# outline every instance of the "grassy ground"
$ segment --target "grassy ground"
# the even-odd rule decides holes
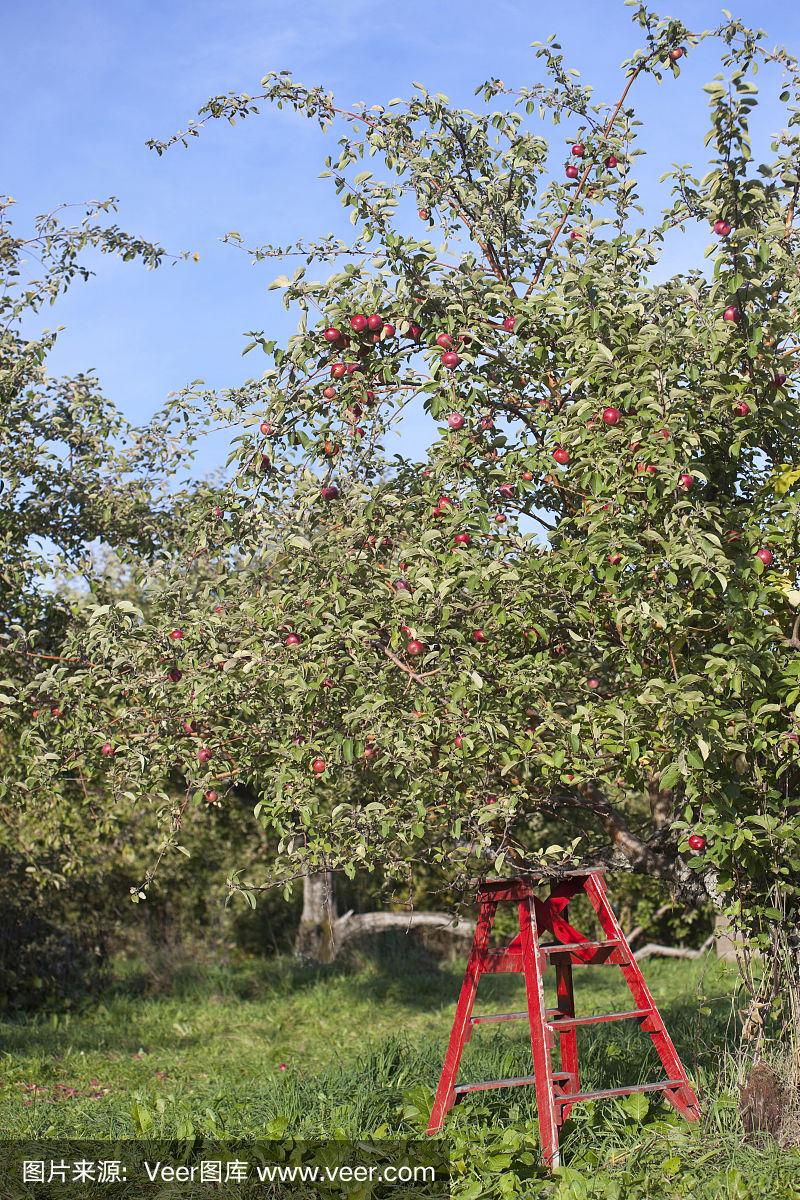
[[[396,954],[359,967],[312,968],[284,958],[178,971],[166,995],[146,995],[134,971],[81,1013],[42,1015],[3,1023],[0,1116],[6,1137],[187,1137],[196,1133],[232,1137],[414,1137],[424,1129],[464,966],[440,968]],[[743,1145],[726,1047],[733,1033],[731,971],[710,959],[696,962],[651,961],[647,979],[701,1096],[704,1116],[700,1127],[689,1126],[658,1101],[614,1101],[576,1107],[563,1136],[565,1168],[554,1181],[544,1177],[537,1166],[533,1088],[470,1096],[448,1119],[447,1136],[455,1164],[455,1191],[470,1200],[486,1195],[627,1199],[631,1197],[800,1198],[800,1154]],[[620,1023],[579,1031],[585,1088],[661,1076],[637,1024]],[[462,1080],[530,1073],[530,1056],[523,1023],[479,1027],[465,1053]],[[618,971],[601,967],[575,970],[578,1012],[607,1011],[628,1006]],[[500,976],[482,982],[482,1009],[524,1006],[516,977]]]

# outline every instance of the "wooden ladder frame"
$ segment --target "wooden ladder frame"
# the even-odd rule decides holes
[[[486,881],[478,891],[479,916],[427,1132],[431,1135],[440,1129],[450,1108],[471,1092],[514,1086],[533,1085],[535,1089],[543,1159],[549,1170],[560,1164],[559,1133],[574,1103],[642,1092],[660,1092],[686,1120],[695,1121],[700,1115],[697,1097],[609,901],[601,869],[566,873],[543,901],[534,896],[533,884],[520,880]],[[617,1020],[638,1020],[641,1029],[650,1036],[666,1075],[662,1080],[585,1092],[580,1092],[577,1028]],[[528,1019],[533,1063],[533,1075],[458,1085],[456,1081],[463,1050],[477,1024]],[[619,966],[636,1006],[630,1010],[580,1017],[575,1014],[572,973],[573,964]],[[480,976],[497,973],[520,973],[524,976],[527,1008],[520,1012],[472,1015]],[[568,922],[568,904],[579,893],[587,895],[605,937],[597,941],[585,937]],[[505,902],[517,903],[520,932],[502,949],[488,948],[498,904]],[[551,960],[555,968],[557,1008],[547,1009],[544,995],[544,973]],[[554,1072],[550,1053],[558,1039],[561,1069]],[[552,940],[540,941],[542,932],[550,933]]]

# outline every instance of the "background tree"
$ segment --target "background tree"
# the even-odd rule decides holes
[[[734,19],[701,33],[634,5],[644,44],[626,63],[620,99],[605,106],[567,70],[554,39],[536,49],[544,81],[514,90],[495,78],[479,86],[476,112],[419,88],[412,100],[343,111],[323,88],[303,88],[284,73],[265,77],[260,94],[214,97],[188,129],[155,149],[198,135],[205,119],[249,117],[266,101],[342,130],[325,168],[357,231],[352,246],[331,239],[285,249],[307,262],[275,280],[300,322],[285,348],[254,331],[248,347],[268,356],[263,376],[225,395],[183,394],[176,411],[193,425],[224,422],[236,429],[230,483],[184,510],[185,544],[142,580],[149,608],[101,607],[71,637],[77,665],[38,677],[68,712],[57,760],[31,759],[32,774],[80,769],[109,788],[152,796],[176,770],[188,781],[187,806],[235,784],[258,794],[255,817],[279,839],[274,879],[236,882],[247,893],[320,870],[379,870],[410,887],[415,870],[433,866],[457,895],[481,875],[600,860],[660,878],[693,903],[707,896],[785,969],[797,996],[798,800],[798,430],[795,373],[798,65]],[[676,87],[682,57],[708,38],[718,38],[725,75],[708,84],[710,160],[702,174],[673,169],[669,207],[651,228],[642,228],[634,170],[639,148],[631,88],[646,75]],[[748,134],[758,68],[771,67],[789,116],[766,161],[754,165]],[[709,268],[654,278],[667,233],[698,222],[710,229]],[[407,412],[428,414],[432,441],[421,463],[392,450]],[[546,118],[563,127],[565,146],[551,155],[540,126]],[[309,264],[335,263],[325,281],[309,278]],[[563,832],[555,843],[543,839],[555,820]]]

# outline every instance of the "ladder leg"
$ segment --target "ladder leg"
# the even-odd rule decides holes
[[[571,961],[567,955],[557,955],[555,961],[557,1008],[566,1016],[575,1016],[575,1010]],[[569,1072],[571,1077],[563,1090],[576,1092],[580,1091],[579,1082],[579,1067],[577,1037],[575,1028],[559,1032],[559,1045],[562,1071]],[[560,1124],[567,1119],[571,1105],[564,1105],[560,1107]],[[566,909],[563,915],[567,919]]]
[[[427,1129],[427,1134],[433,1134],[441,1128],[447,1113],[454,1104],[454,1088],[464,1047],[471,1035],[470,1019],[483,963],[483,957],[487,948],[498,902],[488,901],[481,904],[472,947],[469,956],[441,1074]]]
[[[590,873],[585,880],[584,888],[606,936],[620,940],[622,950],[627,961],[620,969],[638,1008],[652,1008],[652,1016],[645,1019],[642,1024],[643,1030],[648,1033],[669,1079],[682,1080],[681,1086],[665,1091],[665,1096],[675,1109],[689,1121],[699,1120],[700,1110],[696,1095],[690,1084],[686,1071],[661,1017],[639,967],[635,960],[607,896],[606,888],[601,876]]]
[[[542,972],[533,900],[527,899],[519,902],[519,915],[523,962],[534,1071],[538,1119],[543,1160],[546,1167],[551,1170],[560,1165],[556,1108],[554,1101],[552,1069],[548,1039]]]

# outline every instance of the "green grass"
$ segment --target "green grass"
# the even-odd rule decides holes
[[[440,969],[398,955],[358,968],[305,966],[290,959],[239,961],[229,966],[178,970],[168,994],[146,995],[130,971],[103,999],[79,1012],[20,1018],[3,1023],[0,1112],[6,1137],[188,1137],[195,1133],[228,1137],[382,1137],[418,1135],[424,1128],[460,984],[462,964]],[[700,1094],[704,1116],[700,1126],[689,1126],[658,1101],[577,1105],[563,1135],[565,1169],[554,1182],[544,1177],[537,1166],[534,1089],[524,1088],[470,1096],[448,1119],[447,1134],[457,1165],[458,1189],[471,1198],[482,1194],[626,1199],[630,1197],[800,1197],[800,1154],[743,1145],[737,1114],[730,1053],[733,1035],[732,970],[709,959],[695,962],[653,961],[646,968],[647,979]],[[630,1021],[579,1031],[583,1087],[659,1077],[648,1039]],[[462,1080],[530,1073],[530,1050],[524,1022],[477,1028],[463,1060]],[[578,1012],[609,1011],[629,1005],[618,971],[606,967],[575,970]],[[476,1011],[524,1007],[518,979],[513,976],[484,979]]]

